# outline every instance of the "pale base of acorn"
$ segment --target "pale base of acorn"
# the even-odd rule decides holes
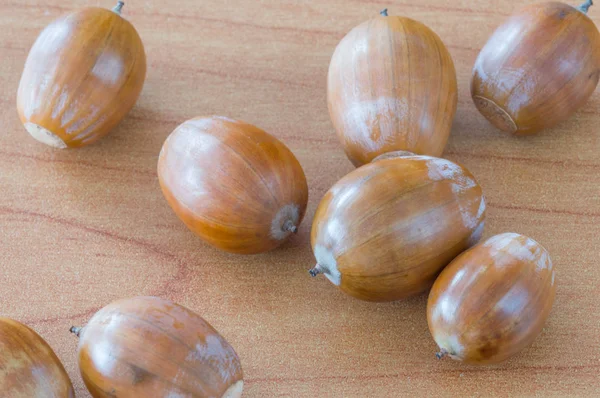
[[[59,137],[50,131],[36,124],[28,122],[24,126],[31,136],[38,141],[53,147],[63,149],[68,147],[63,140]]]
[[[270,230],[272,238],[278,241],[284,240],[292,233],[297,230],[300,219],[300,207],[293,203],[283,206],[277,213],[272,221]]]
[[[242,396],[243,386],[243,380],[240,380],[230,386],[227,390],[222,397],[223,398],[239,398]]]
[[[334,255],[332,251],[324,246],[316,244],[314,248],[314,254],[317,261],[317,264],[314,269],[316,271],[315,276],[319,273],[324,274],[335,286],[340,286],[341,282],[341,274],[337,267],[337,262]]]
[[[518,128],[515,122],[509,114],[492,100],[481,96],[476,95],[472,97],[475,104],[480,113],[488,119],[488,121],[498,128],[509,133],[513,134],[517,132]]]

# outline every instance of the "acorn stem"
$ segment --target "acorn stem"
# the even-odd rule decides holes
[[[323,272],[321,266],[318,264],[316,264],[315,267],[310,270],[309,271],[309,275],[310,273],[311,277],[315,277]]]
[[[388,15],[388,9],[386,8],[387,9],[383,9],[380,13],[381,16],[387,17]]]
[[[589,8],[593,5],[593,1],[591,0],[586,0],[585,3],[584,3],[577,7],[577,9],[585,14],[587,14]]]
[[[122,1],[118,1],[117,5],[112,9],[112,11],[119,15],[121,15],[121,11],[124,5],[124,2]]]
[[[448,355],[448,351],[445,349],[441,349],[439,353],[438,351],[436,354],[436,358],[439,360],[443,359],[444,358]]]
[[[81,332],[83,328],[81,327],[72,326],[69,330],[70,332],[74,334],[78,337],[80,337]]]
[[[289,232],[291,232],[295,234],[298,232],[298,228],[295,226],[291,220],[288,220],[284,222],[283,226],[283,230]]]

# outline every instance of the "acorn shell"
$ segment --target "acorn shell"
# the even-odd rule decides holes
[[[453,359],[476,364],[488,364],[501,362],[514,355],[530,344],[541,331],[549,315],[555,297],[555,274],[549,254],[543,246],[528,237],[514,233],[504,233],[493,237],[463,253],[444,269],[434,284],[429,295],[427,310],[429,328],[436,342],[441,349],[440,356],[448,355]]]
[[[264,252],[279,246],[293,233],[297,231],[305,212],[308,199],[308,189],[305,175],[300,164],[291,151],[280,141],[258,128],[246,123],[219,116],[193,118],[177,127],[163,144],[158,163],[158,176],[165,197],[177,215],[190,229],[207,242],[223,250],[236,253],[249,254]]]
[[[60,148],[85,146],[108,134],[123,118],[135,104],[142,89],[146,73],[146,59],[141,39],[132,24],[120,16],[117,12],[100,8],[86,8],[57,19],[42,31],[29,53],[18,89],[17,107],[20,118],[28,132],[37,140],[54,147]]]
[[[422,156],[406,156],[378,160],[357,169],[338,181],[326,194],[317,208],[312,227],[311,242],[318,265],[312,270],[313,274],[322,273],[343,291],[360,299],[372,301],[391,301],[422,292],[430,287],[440,270],[459,254],[479,240],[484,227],[485,203],[481,188],[467,169],[444,159]]]
[[[200,316],[185,307],[157,297],[137,297],[113,302],[96,313],[79,334],[79,365],[82,377],[91,395],[96,398],[111,396],[124,397],[205,397],[239,398],[242,394],[243,384],[242,368],[238,356],[226,340]]]
[[[527,6],[508,18],[493,34],[479,54],[474,66],[471,84],[472,98],[480,112],[496,127],[507,132],[517,134],[530,134],[555,125],[569,117],[586,102],[596,88],[600,75],[600,33],[591,19],[581,11],[569,5],[556,2],[547,2]]]
[[[69,377],[60,361],[48,343],[34,331],[25,325],[8,318],[0,317],[0,396],[10,398],[28,398],[37,397],[60,398],[74,398],[75,394]]]
[[[402,150],[424,155],[441,156],[449,136],[457,104],[457,88],[455,68],[451,57],[443,43],[435,33],[422,23],[408,18],[396,16],[379,16],[356,27],[345,36],[337,46],[330,63],[328,77],[328,103],[330,116],[338,136],[349,159],[358,167],[387,152]]]

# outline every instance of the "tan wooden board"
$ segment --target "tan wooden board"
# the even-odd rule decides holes
[[[59,15],[88,5],[113,7],[110,0],[0,0],[0,313],[31,325],[47,340],[63,361],[81,398],[87,395],[76,366],[76,338],[67,332],[71,324],[82,324],[99,308],[118,298],[136,295],[157,295],[174,300],[200,313],[230,341],[243,361],[247,397],[523,396],[599,396],[600,387],[600,222],[600,93],[596,93],[574,117],[553,129],[529,138],[512,138],[496,130],[476,111],[469,94],[469,81],[476,54],[496,26],[522,2],[468,0],[373,0],[265,1],[227,0],[128,1],[122,14],[134,23],[144,41],[148,60],[147,81],[137,105],[111,135],[95,145],[80,150],[55,150],[31,140],[18,119],[15,105],[18,82],[29,49],[41,29]],[[457,69],[459,89],[458,111],[445,155],[468,166],[483,186],[489,205],[485,237],[508,230],[530,235],[548,248],[555,262],[558,285],[555,308],[543,332],[525,352],[499,366],[476,367],[434,358],[436,347],[428,332],[425,313],[426,295],[394,303],[380,304],[360,302],[337,291],[325,278],[311,279],[307,272],[314,262],[309,242],[310,222],[320,198],[333,183],[352,169],[336,139],[326,108],[326,73],[333,49],[347,31],[387,6],[392,14],[401,14],[420,20],[437,32],[449,48]],[[167,134],[189,117],[219,113],[256,124],[285,142],[298,157],[306,171],[310,189],[309,210],[297,236],[278,250],[258,256],[233,256],[204,245],[175,216],[160,192],[155,170],[158,153]],[[600,22],[600,8],[591,7],[589,16]]]

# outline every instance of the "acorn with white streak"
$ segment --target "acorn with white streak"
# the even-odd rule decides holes
[[[243,374],[241,362],[233,347],[202,317],[188,308],[160,297],[134,297],[115,301],[99,310],[84,327],[72,327],[70,331],[79,338],[78,360],[81,376],[92,398],[120,397],[132,397],[241,398],[243,390]]]
[[[587,0],[578,7],[556,1],[537,2],[520,8],[498,27],[481,50],[474,65],[471,82],[471,96],[479,112],[496,127],[511,134],[520,135],[534,134],[544,129],[552,127],[569,118],[586,103],[595,90],[600,79],[600,33],[595,23],[587,14],[593,0]]]
[[[467,169],[448,160],[426,156],[417,156],[404,151],[384,155],[346,175],[328,191],[317,208],[312,227],[311,241],[317,264],[310,272],[313,276],[323,274],[344,292],[357,298],[370,301],[391,301],[423,292],[431,286],[441,269],[462,252],[478,242],[483,232],[485,213],[485,202],[482,189]]]
[[[120,0],[112,10],[93,7],[85,8],[59,17],[42,31],[30,50],[19,85],[17,97],[17,110],[23,125],[33,138],[54,148],[74,148],[88,145],[105,136],[119,123],[132,108],[140,95],[146,77],[146,58],[143,44],[134,26],[121,15],[124,3]]]
[[[366,164],[384,153],[401,150],[429,156],[441,156],[448,140],[457,106],[457,85],[455,67],[450,54],[439,36],[423,23],[403,16],[388,15],[387,9],[381,13],[353,28],[338,44],[330,62],[327,81],[327,94],[329,114],[341,144],[348,158],[356,167]]]
[[[501,362],[516,354],[531,343],[541,331],[550,313],[555,298],[555,272],[548,251],[536,241],[517,233],[504,233],[493,237],[462,254],[443,270],[431,289],[427,307],[428,324],[433,337],[440,348],[437,358],[449,357],[456,360],[476,364],[489,364]]]

